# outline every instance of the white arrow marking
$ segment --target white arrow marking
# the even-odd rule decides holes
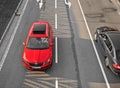
[[[39,3],[41,1],[39,0],[35,0]]]
[[[71,2],[69,0],[68,2],[65,0],[64,0],[66,5],[68,5],[69,9],[71,6]]]
[[[43,0],[36,0],[39,5],[40,10],[41,9],[43,5]]]
[[[43,0],[41,0],[39,4],[39,8],[41,9],[43,5]]]
[[[44,3],[39,3],[39,8],[41,9],[43,4]]]

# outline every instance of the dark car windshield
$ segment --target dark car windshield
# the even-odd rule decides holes
[[[34,49],[47,49],[49,47],[48,38],[37,38],[39,37],[36,38],[32,37],[34,38],[29,38],[27,46],[27,48]]]

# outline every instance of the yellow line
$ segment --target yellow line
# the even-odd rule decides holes
[[[28,86],[32,88],[40,88],[29,83],[24,82],[24,85]]]
[[[35,76],[33,77],[37,76],[41,77],[50,76],[47,74],[29,74],[24,76],[30,77]]]
[[[36,82],[26,79],[25,80],[25,81],[33,84],[39,87],[40,88],[40,87],[45,88],[50,88],[47,86]]]

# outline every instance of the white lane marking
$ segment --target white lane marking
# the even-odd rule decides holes
[[[39,5],[40,10],[41,9],[43,5],[43,0],[36,0]]]
[[[40,0],[36,0],[38,4],[40,1]]]
[[[57,14],[55,14],[55,29],[57,29]]]
[[[106,83],[107,88],[110,88],[110,85],[107,79],[105,72],[103,68],[102,63],[101,61],[98,53],[95,45],[91,34],[90,29],[88,25],[87,21],[85,17],[84,12],[81,5],[80,1],[78,0],[79,7],[82,13],[85,23],[86,26],[88,31],[89,35],[90,38],[94,49],[97,57],[97,59],[99,63],[102,73]]]
[[[41,0],[39,3],[39,8],[41,9],[43,5],[43,0]]]
[[[0,72],[2,68],[5,61],[10,48],[13,41],[16,33],[19,25],[21,21],[23,15],[27,6],[29,0],[27,0],[24,7],[22,12],[21,13],[20,17],[16,26],[11,37],[8,45],[6,49],[4,54],[0,63]]]
[[[59,38],[55,37],[55,63],[58,63],[58,39]],[[57,31],[57,14],[55,14],[55,28]]]
[[[69,1],[64,0],[66,6],[67,4],[70,9],[71,6],[71,2]]]
[[[55,84],[55,88],[58,88],[58,79],[56,77]]]
[[[59,38],[55,37],[55,63],[58,63],[58,39]]]
[[[39,4],[39,8],[41,9],[43,5],[43,0],[41,0],[41,2]]]
[[[55,0],[55,10],[57,7],[57,0]]]

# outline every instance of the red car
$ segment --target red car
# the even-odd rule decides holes
[[[52,28],[48,22],[34,22],[30,28],[27,38],[25,42],[23,42],[24,48],[22,59],[22,62],[25,67],[31,70],[42,70],[46,69],[52,65],[52,60],[53,56],[52,58],[53,44],[53,33]]]

